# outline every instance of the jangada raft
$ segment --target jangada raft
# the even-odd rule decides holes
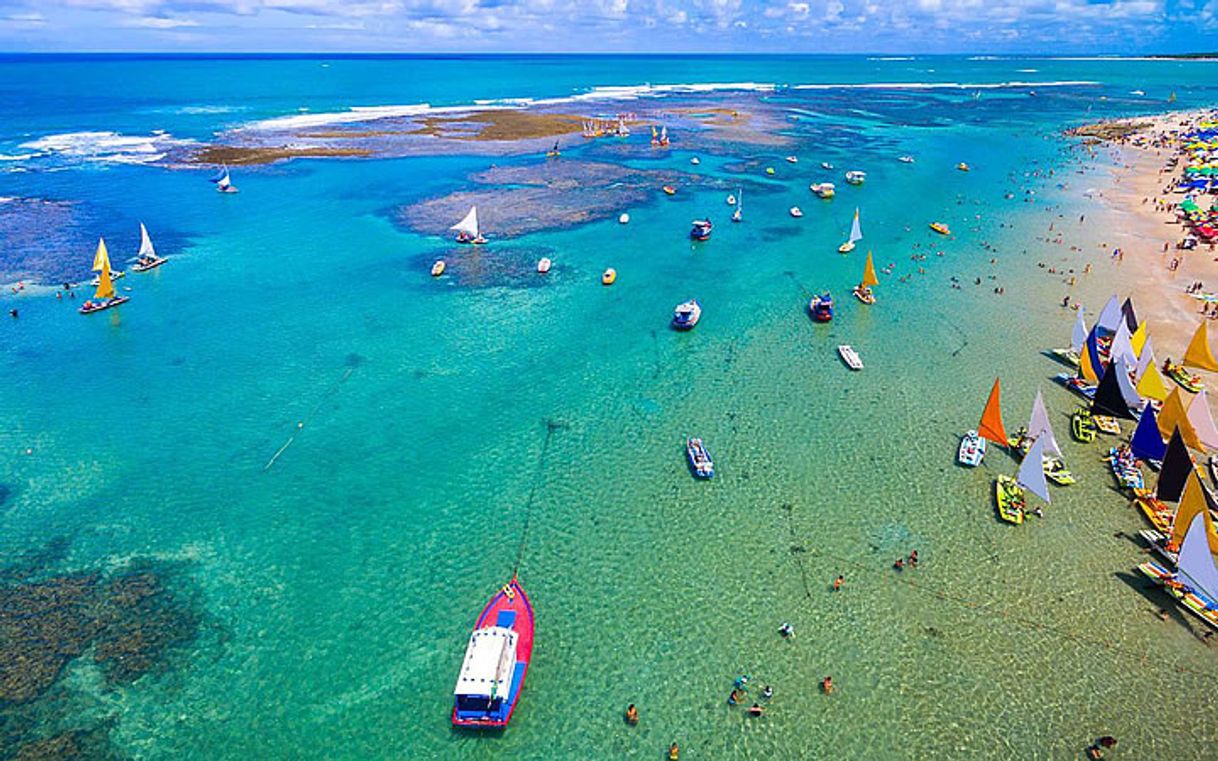
[[[517,579],[513,579],[495,594],[482,611],[471,634],[455,689],[452,722],[454,726],[476,728],[499,728],[507,725],[517,704],[524,682],[532,652],[534,631],[534,613],[527,596]]]

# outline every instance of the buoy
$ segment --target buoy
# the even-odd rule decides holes
[[[620,224],[627,224],[630,220],[630,215],[627,213],[623,213],[619,216],[618,220]]]

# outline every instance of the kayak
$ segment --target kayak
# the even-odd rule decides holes
[[[1097,431],[1095,423],[1089,410],[1083,408],[1079,408],[1072,414],[1071,421],[1071,428],[1072,434],[1076,440],[1086,443],[1094,442],[1097,436]]]
[[[1004,475],[999,475],[996,481],[995,490],[999,516],[1004,520],[1016,524],[1022,524],[1024,517],[1024,510],[1026,503],[1024,497],[1024,491],[1011,477]]]

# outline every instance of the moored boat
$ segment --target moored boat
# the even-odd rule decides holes
[[[817,322],[828,322],[832,320],[833,314],[833,302],[830,293],[826,292],[819,295],[814,296],[810,299],[809,306],[809,311],[813,320]]]
[[[786,157],[786,161],[793,164],[798,162],[798,158],[793,155],[791,155]]]
[[[835,168],[833,164],[829,162],[821,162],[820,167],[826,170],[832,170]]]
[[[915,162],[915,159],[911,156],[907,155],[903,155],[897,158],[902,163],[911,164]]]
[[[1095,441],[1098,432],[1091,414],[1090,410],[1084,407],[1080,407],[1073,412],[1071,418],[1071,429],[1073,437],[1080,442],[1089,443]]]
[[[876,298],[871,290],[873,286],[878,286],[879,282],[874,269],[872,254],[869,250],[866,260],[863,277],[859,284],[854,287],[853,292],[854,296],[861,302],[868,305],[876,304]]]
[[[443,274],[446,268],[446,263],[443,259],[435,261],[430,271],[431,276],[438,277]]]
[[[855,371],[859,371],[863,369],[863,363],[860,357],[852,346],[843,344],[838,346],[838,353],[849,369]]]
[[[1144,478],[1138,463],[1126,445],[1110,448],[1107,458],[1110,464],[1114,476],[1121,487],[1133,490],[1141,490],[1145,488]]]
[[[951,231],[947,224],[939,222],[933,222],[928,225],[935,232],[945,235],[949,235]]]
[[[799,206],[794,206],[789,209],[789,213],[791,217],[798,218],[802,217],[803,213]]]
[[[613,284],[616,280],[617,274],[615,268],[608,268],[602,273],[601,280],[602,284],[607,286]]]
[[[713,460],[703,441],[700,437],[687,437],[686,446],[687,457],[691,470],[696,477],[706,479],[712,478],[715,472]]]
[[[695,156],[690,159],[690,164],[695,166],[700,164],[701,163],[699,158]]]
[[[1197,393],[1201,391],[1204,386],[1201,377],[1188,371],[1182,364],[1178,364],[1167,361],[1164,367],[1167,375],[1180,386],[1191,393]]]
[[[227,194],[234,194],[239,191],[232,183],[230,173],[225,165],[220,176],[211,180],[216,184],[216,191]]]
[[[671,196],[677,192],[675,187],[670,185],[665,185],[662,189],[665,194]]]
[[[971,168],[966,162],[961,162],[957,164],[956,168],[960,171],[968,172]]]
[[[454,691],[453,726],[472,728],[501,728],[509,723],[523,688],[532,653],[534,634],[534,613],[527,595],[517,579],[513,579],[491,598],[480,614],[470,637]]]
[[[864,183],[866,179],[866,174],[864,171],[856,170],[846,171],[844,177],[846,182],[853,185],[860,185]]]
[[[998,514],[1004,520],[1016,524],[1022,524],[1024,517],[1024,511],[1026,507],[1026,501],[1023,490],[1014,479],[1006,475],[998,475],[995,484],[995,492]]]
[[[1119,422],[1115,417],[1096,414],[1092,413],[1092,419],[1099,432],[1109,435],[1120,435],[1121,431]]]
[[[679,330],[688,330],[694,328],[700,319],[702,311],[699,300],[692,299],[679,305],[674,310],[674,314],[672,320],[672,326]]]
[[[552,266],[552,261],[547,257],[543,257],[538,261],[537,268],[537,273],[544,274],[549,272]]]
[[[958,451],[958,462],[962,465],[969,467],[976,467],[983,461],[986,451],[986,441],[974,430],[968,430],[961,439]]]
[[[725,200],[727,205],[732,206],[736,206],[737,200],[734,194],[729,194]]]
[[[809,189],[820,198],[825,199],[832,199],[835,195],[835,186],[833,183],[826,182],[822,183],[815,183],[810,185]]]
[[[699,241],[704,241],[710,238],[713,225],[709,219],[700,219],[698,220],[693,220],[691,230],[689,234],[691,239]]]
[[[731,221],[737,223],[742,221],[743,208],[742,197],[742,189],[738,191],[736,199],[736,207],[731,216]]]
[[[861,231],[860,216],[860,212],[857,207],[853,217],[851,229],[848,240],[838,247],[838,252],[844,254],[853,251],[858,241],[862,239],[863,235]]]
[[[630,215],[627,213],[623,213],[619,216],[618,220],[620,224],[625,224],[629,223],[630,219]]]

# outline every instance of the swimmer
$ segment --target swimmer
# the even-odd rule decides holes
[[[833,591],[839,591],[844,583],[844,577],[840,575],[833,581]]]
[[[748,710],[749,716],[759,717],[763,715],[765,710],[763,707],[756,703],[754,703]]]
[[[737,705],[743,695],[738,689],[733,689],[729,695],[727,702],[730,705]]]
[[[735,689],[743,691],[747,691],[747,685],[750,678],[746,675],[742,675],[737,678],[734,683]]]
[[[668,756],[671,761],[678,761],[679,757],[679,749],[678,744],[674,741],[670,746]]]
[[[795,628],[789,623],[784,623],[780,626],[779,633],[785,638],[792,638],[795,634]]]
[[[899,558],[894,562],[893,567],[894,569],[899,571],[903,570],[905,562],[903,558]]]
[[[773,697],[774,691],[771,686],[768,685],[763,688],[762,697],[768,700]]]
[[[910,565],[916,567],[918,563],[918,553],[916,549],[911,551],[908,561]]]
[[[635,704],[629,704],[625,713],[625,720],[632,725],[636,725],[639,720],[639,714]]]
[[[823,693],[827,695],[832,694],[833,690],[833,684],[831,676],[826,676],[821,683],[821,688]]]

